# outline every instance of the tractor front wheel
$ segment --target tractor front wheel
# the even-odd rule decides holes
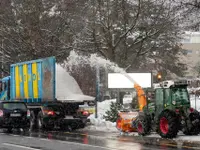
[[[165,111],[161,112],[161,113],[158,118],[158,122],[157,129],[159,135],[163,138],[172,138],[176,137],[176,136],[178,132],[178,125],[179,123],[177,121],[177,117],[175,113],[176,112],[168,111]]]
[[[148,115],[143,115],[139,116],[139,117],[136,122],[136,126],[138,134],[144,136],[149,134],[151,129],[151,117]]]

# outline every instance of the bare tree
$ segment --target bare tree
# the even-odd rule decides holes
[[[83,34],[80,36],[79,41],[82,41],[83,43],[79,45],[82,49],[83,52],[85,48],[88,53],[88,47],[91,52],[97,53],[105,58],[117,63],[120,66],[125,68],[130,65],[132,66],[128,69],[131,71],[140,69],[145,67],[145,65],[151,62],[154,56],[152,53],[157,53],[161,59],[160,60],[167,58],[168,56],[173,57],[170,53],[174,53],[172,52],[174,48],[178,49],[178,44],[180,37],[180,31],[178,22],[180,18],[175,14],[180,11],[176,9],[178,8],[167,1],[161,0],[157,1],[141,0],[136,0],[131,2],[127,0],[117,0],[113,1],[105,0],[94,0],[90,2],[92,7],[88,11],[87,19]],[[173,71],[176,73],[174,69],[167,68],[170,72]],[[162,53],[165,53],[165,57],[162,57]],[[173,65],[177,65],[177,63],[170,63]],[[163,65],[164,61],[158,65]],[[151,69],[157,69],[152,67],[151,67]]]

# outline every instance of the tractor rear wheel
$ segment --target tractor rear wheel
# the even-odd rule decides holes
[[[169,111],[164,111],[159,115],[158,120],[157,131],[159,135],[163,138],[172,138],[176,137],[176,136],[178,132],[178,127],[179,123],[177,121],[177,117],[175,112]]]
[[[136,126],[138,134],[144,136],[150,134],[151,126],[151,117],[148,115],[142,114],[144,115],[139,115],[139,116],[136,122]]]
[[[194,113],[190,113],[189,118],[190,119],[187,123],[186,121],[186,127],[184,129],[183,133],[186,135],[198,135],[200,133],[199,122],[200,116],[199,118],[199,113],[197,112],[192,112]],[[197,122],[195,123],[191,124],[193,123],[191,122]]]

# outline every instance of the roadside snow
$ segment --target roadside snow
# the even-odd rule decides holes
[[[116,128],[116,123],[113,123],[109,121],[106,121],[103,117],[104,114],[105,116],[106,111],[111,109],[110,108],[111,102],[116,102],[116,99],[110,99],[112,100],[107,100],[102,102],[98,102],[97,107],[98,105],[98,118],[95,118],[95,114],[90,115],[89,117],[91,124],[90,126],[86,127],[86,129],[102,131],[110,132],[119,131]],[[124,100],[124,104],[128,104],[132,101],[131,100],[127,98],[125,99]]]
[[[195,95],[190,95],[190,97],[191,107],[199,111],[200,111],[200,99],[197,95],[195,98]]]
[[[200,142],[200,136],[189,136],[181,135],[174,139],[176,141],[180,141],[180,140],[184,141],[188,141],[192,142],[197,141],[195,142]]]
[[[90,115],[89,117],[91,124],[90,126],[86,127],[86,129],[95,130],[102,131],[106,131],[110,132],[117,131],[116,126],[115,128],[116,124],[117,123],[113,123],[109,121],[105,121],[107,120],[103,119],[103,115],[105,115],[105,112],[110,109],[111,102],[116,102],[116,99],[111,99],[113,100],[107,100],[102,102],[98,102],[97,106],[99,107],[97,108],[98,114],[98,118],[95,118],[95,114]]]

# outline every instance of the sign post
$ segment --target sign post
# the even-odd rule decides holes
[[[96,109],[98,109],[97,104],[98,106],[98,101],[100,101],[100,88],[99,83],[100,85],[100,78],[99,67],[97,64],[96,69],[96,93],[95,106],[95,118],[99,117],[98,116],[97,112],[98,114],[98,110]]]

